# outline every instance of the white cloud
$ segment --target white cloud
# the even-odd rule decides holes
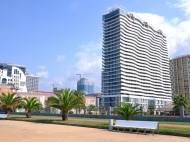
[[[174,24],[178,24],[180,20],[178,19],[180,18],[176,17],[174,18],[170,21]]]
[[[37,76],[41,77],[42,78],[48,78],[48,71],[39,71],[41,72],[37,72]]]
[[[65,55],[57,55],[56,59],[58,60],[56,61],[63,61],[65,59]]]
[[[187,16],[190,16],[190,0],[179,0],[179,3],[174,5],[179,8],[180,8],[184,11]]]
[[[186,21],[181,21],[176,17],[171,20],[167,20],[165,17],[157,15],[158,14],[144,13],[136,13],[137,16],[141,17],[142,20],[145,21],[157,28],[154,29],[161,29],[167,36],[167,42],[169,53],[169,54],[171,57],[182,54],[188,54],[190,51],[190,49],[188,50],[184,53],[184,49],[187,49],[187,46],[190,45],[190,29],[189,27],[190,23],[190,19],[184,20]]]
[[[97,42],[99,43],[94,42],[90,42],[90,43],[83,45],[80,46],[81,51],[76,53],[75,56],[76,59],[77,57],[77,62],[69,67],[68,68],[64,74],[64,77],[59,77],[54,78],[53,82],[55,83],[57,87],[69,88],[74,89],[76,90],[77,86],[77,81],[79,80],[79,76],[75,75],[78,73],[82,73],[82,77],[88,78],[91,81],[95,84],[95,92],[100,92],[101,90],[101,69],[102,63],[101,65],[102,59],[101,61],[102,55],[101,57],[102,47],[102,42]]]

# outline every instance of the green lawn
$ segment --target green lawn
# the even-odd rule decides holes
[[[108,129],[108,119],[87,118],[69,117],[69,121],[63,121],[61,120],[61,116],[37,116],[33,115],[32,118],[25,118],[25,115],[13,115],[11,114],[8,119],[10,120],[23,121],[27,121],[41,123],[55,124],[66,125],[70,125],[88,127],[92,127],[97,128]],[[186,122],[160,122],[160,124],[172,124],[172,127],[168,126],[169,127],[164,126],[160,126],[160,133],[163,134],[175,135],[188,136],[190,137],[190,127],[188,128],[180,128],[179,124],[180,125],[186,125],[190,126],[190,123]],[[128,131],[129,131],[129,129],[125,129]],[[142,132],[144,131],[142,130],[141,130]],[[147,132],[149,132],[148,129]],[[157,133],[157,131],[154,132]]]

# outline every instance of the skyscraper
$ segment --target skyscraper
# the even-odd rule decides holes
[[[183,56],[177,57],[170,60],[170,73],[171,77],[172,91],[172,95],[177,95],[182,94],[186,96],[189,102],[190,102],[190,55],[185,55]]]
[[[87,78],[81,78],[77,83],[77,90],[80,91],[80,90],[83,91],[84,94],[89,94],[94,93],[94,83],[90,82]]]
[[[115,106],[116,103],[121,102],[129,102],[135,104],[141,104],[144,108],[146,110],[149,104],[152,103],[157,107],[155,108],[160,108],[170,102],[171,102],[171,87],[169,69],[169,63],[168,52],[167,47],[166,36],[161,30],[156,30],[152,25],[148,23],[143,21],[135,15],[120,7],[117,7],[103,14],[103,53],[102,58],[103,62],[102,67],[102,99],[103,103],[107,106]]]

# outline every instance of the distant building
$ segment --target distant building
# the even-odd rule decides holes
[[[94,93],[94,83],[90,82],[87,78],[81,78],[77,83],[77,88],[78,92],[79,90],[83,91],[84,94],[89,94]]]
[[[170,73],[172,89],[172,96],[182,94],[186,96],[189,102],[190,102],[190,54],[188,55],[186,55],[174,58],[170,60]]]
[[[99,107],[101,104],[101,98],[102,94],[100,93],[93,93],[91,94],[87,94],[84,96],[92,96],[96,97],[96,107]]]
[[[85,105],[87,106],[92,105],[96,106],[96,97],[94,96],[89,95],[85,95],[86,103]]]
[[[32,91],[30,92],[17,92],[18,95],[22,97],[37,97],[39,99],[42,104],[42,105],[44,109],[46,107],[45,102],[46,101],[48,97],[56,95],[55,94],[54,92],[38,91]],[[85,106],[94,105],[96,106],[96,96],[90,95],[86,95],[84,96],[86,101]],[[17,109],[16,112],[25,112],[25,110],[23,109]],[[72,109],[73,112],[76,113],[76,109]],[[60,110],[56,110],[56,113],[60,113]],[[82,109],[81,113],[84,113]],[[0,86],[0,90],[1,92],[1,88]]]
[[[39,77],[37,76],[35,76],[29,73],[29,71],[26,71],[26,82],[27,92],[34,91],[38,91],[39,81]]]
[[[26,71],[26,66],[22,65],[15,64],[1,63],[0,64],[0,83],[2,84],[6,84],[13,85],[17,90],[18,88],[18,92],[25,92],[32,91],[36,91],[38,90],[39,78],[39,77],[29,74],[29,71]]]
[[[26,83],[26,74],[25,76],[26,70],[26,66],[14,64],[0,63],[0,80],[1,84],[13,84],[16,89],[17,87],[18,91],[23,92],[27,92]]]
[[[23,98],[26,97],[26,98],[31,97],[35,97],[40,100],[40,101],[42,104],[43,108],[45,108],[46,107],[45,102],[46,99],[47,101],[47,98],[54,95],[54,93],[53,92],[39,91],[33,91],[29,92],[17,92],[17,94]],[[25,109],[24,109],[20,108],[22,109],[17,109],[16,112],[25,112]]]
[[[60,91],[64,88],[60,88],[54,87],[53,90],[54,93],[58,92],[56,91]]]

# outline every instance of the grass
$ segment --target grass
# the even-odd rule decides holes
[[[69,125],[80,126],[87,127],[104,128],[108,128],[108,122],[105,121],[105,118],[102,122],[96,119],[88,118],[75,118],[77,117],[73,118],[73,117],[66,121],[62,121],[60,116],[32,116],[32,118],[27,118],[23,115],[10,115],[8,119],[9,120],[27,121],[33,122],[46,123],[56,124]]]
[[[91,127],[95,128],[108,129],[109,125],[108,123],[108,119],[87,118],[69,117],[69,121],[63,121],[61,120],[61,116],[32,116],[32,118],[26,118],[25,115],[13,115],[11,114],[8,119],[8,120],[25,121],[40,123],[56,124],[63,125],[69,125],[87,127]],[[160,122],[160,124],[172,124],[172,127],[168,126],[160,126],[160,134],[175,135],[182,136],[186,136],[190,137],[190,127],[189,128],[180,128],[179,124],[180,125],[190,125],[190,122]],[[147,130],[147,134],[148,133],[151,131]],[[126,131],[129,131],[129,129],[126,129]],[[143,132],[143,130],[139,130],[142,132]],[[154,132],[157,133],[157,131]],[[122,128],[121,129],[122,131]]]
[[[161,124],[168,124],[181,125],[190,125],[190,122],[173,122],[163,121],[158,122]]]

